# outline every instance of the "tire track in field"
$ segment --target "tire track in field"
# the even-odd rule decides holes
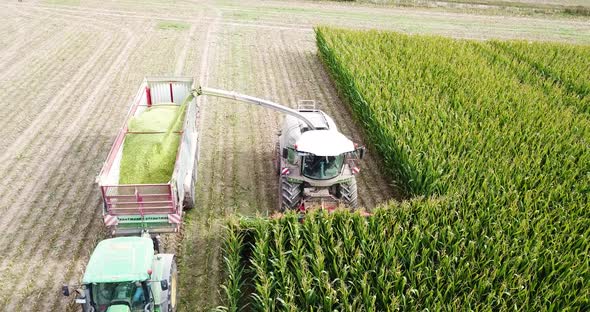
[[[271,124],[264,127],[275,132],[268,133],[264,144],[268,148],[272,148],[271,153],[272,156],[266,162],[267,170],[272,167],[272,178],[268,179],[264,179],[264,188],[268,203],[266,209],[266,215],[272,215],[279,207],[279,196],[278,173],[276,170],[276,164],[278,156],[276,153],[276,145],[278,142],[278,136],[277,134],[280,129],[280,125],[279,118],[276,118],[275,113],[267,110],[263,110],[264,113],[262,117],[265,122]],[[257,45],[251,50],[251,55],[255,60],[251,63],[255,64],[252,72],[259,72],[264,81],[271,81],[270,76],[269,69],[271,62],[268,57],[268,49]],[[262,90],[256,93],[268,99],[276,99],[280,98],[276,83],[264,83],[257,84],[256,88]]]
[[[85,179],[83,178],[93,177],[93,175],[89,174],[84,174],[80,177],[82,178],[74,179],[74,181],[81,181]],[[69,226],[60,224],[61,225],[55,227],[59,228],[66,228]],[[60,220],[65,220],[63,217],[59,216],[56,218]],[[81,233],[85,231],[83,227],[79,232]],[[91,186],[92,188],[93,184],[90,180],[90,183],[87,184]],[[67,198],[71,196],[67,195],[64,195],[64,198]],[[34,276],[38,276],[35,272],[31,275]],[[99,155],[94,155],[94,156],[90,158],[95,158]],[[94,207],[98,207],[96,203],[92,206]],[[75,205],[70,205],[73,206],[78,206],[78,204],[73,204]],[[88,128],[93,129],[93,125]],[[100,104],[99,107],[102,107],[102,104]],[[41,286],[44,283],[40,282]],[[97,193],[96,195],[95,193],[96,197],[98,199]],[[47,231],[40,231],[44,233]],[[44,281],[41,278],[40,281]],[[84,192],[82,193],[86,193],[88,192]],[[96,202],[96,201],[97,200],[93,201]],[[152,49],[155,50],[157,49]],[[95,115],[97,114],[92,114]],[[71,242],[71,237],[70,240]],[[39,287],[39,282],[38,285]]]
[[[41,231],[35,231],[40,233],[43,237],[44,236],[48,233],[47,232],[51,230],[51,220],[58,220],[62,221],[64,220],[63,216],[59,215],[59,212],[64,213],[64,209],[53,209],[53,213],[48,219],[44,224],[45,225]],[[27,274],[32,273],[28,269],[25,275],[18,274],[17,276],[21,276],[21,281],[26,281],[26,278]],[[67,201],[70,197],[69,194],[67,193],[63,195],[63,199]],[[17,283],[14,288],[20,290],[19,286],[21,286],[22,288],[23,283],[21,282],[22,283]],[[76,191],[75,188],[65,188],[68,192]],[[105,75],[105,79],[110,73],[114,73],[115,72],[111,70]],[[22,245],[30,245],[30,242],[25,241]],[[82,172],[86,175],[90,174],[89,173],[89,172],[80,171],[78,172]],[[78,180],[83,180],[83,177],[78,177],[77,176]],[[38,248],[37,252],[45,250],[42,248],[39,250]],[[116,64],[122,62],[120,61],[113,64],[114,65],[118,65]],[[34,224],[32,227],[34,229],[34,227],[38,224]],[[18,272],[18,270],[13,270],[14,272]],[[120,60],[124,60],[124,58],[120,58]],[[94,155],[95,158],[98,155]],[[70,196],[74,198],[76,197],[74,196]],[[33,212],[33,209],[29,210]],[[30,252],[33,249],[29,249]],[[64,175],[64,180],[65,178],[65,173]],[[43,217],[40,219],[43,220]],[[124,53],[120,55],[124,55]],[[112,67],[110,68],[114,68],[116,67]],[[92,126],[91,124],[88,126]],[[59,171],[59,167],[58,165],[58,169]],[[31,227],[27,227],[27,228],[31,228]],[[40,247],[42,246],[38,246],[36,247]],[[38,221],[39,219],[35,220]],[[30,236],[26,237],[29,238]],[[22,268],[25,269],[26,271],[26,268]],[[58,228],[60,228],[59,225]],[[104,77],[103,80],[104,82]],[[47,215],[49,214],[44,214]],[[24,273],[26,272],[21,272]]]
[[[180,284],[180,290],[181,295],[179,311],[188,311],[203,310],[213,306],[216,300],[204,296],[209,293],[209,275],[212,271],[212,263],[210,255],[215,247],[220,245],[221,241],[217,236],[221,232],[216,222],[212,218],[218,213],[221,207],[216,207],[214,203],[218,194],[214,191],[219,176],[225,173],[216,169],[222,157],[226,157],[220,153],[222,143],[213,141],[223,136],[223,114],[218,110],[219,104],[219,99],[209,98],[202,96],[196,100],[200,107],[198,126],[200,141],[198,170],[199,176],[196,187],[196,206],[194,210],[186,214],[182,232],[183,238],[177,254],[179,260]],[[216,11],[216,18],[207,24],[198,73],[199,83],[203,85],[216,84],[214,80],[216,75],[210,75],[210,69],[216,69],[221,66],[220,59],[217,55],[221,43],[217,38],[217,28],[221,15]]]
[[[101,45],[97,46],[95,53],[80,67],[70,80],[66,82],[59,91],[55,94],[43,109],[38,112],[38,115],[32,114],[29,119],[20,122],[26,127],[18,139],[27,140],[39,138],[35,133],[46,129],[40,126],[40,122],[52,123],[48,117],[52,117],[51,113],[56,114],[61,107],[60,104],[61,99],[66,98],[74,89],[74,93],[89,87],[88,84],[84,84],[81,81],[87,77],[91,68],[95,65],[96,58],[105,57],[100,54],[107,49],[109,44],[108,40],[103,40]],[[0,157],[4,160],[3,164],[6,164],[6,160],[17,155],[18,148],[23,148],[32,143],[16,140],[12,144],[13,150],[7,147],[4,152]],[[7,169],[0,166],[0,172]],[[46,120],[43,120],[44,116]]]
[[[23,55],[23,51],[36,51],[38,55],[43,53],[47,48],[54,45],[56,40],[62,39],[62,35],[58,30],[66,25],[49,24],[47,27],[40,27],[31,29],[19,30],[22,33],[17,36],[17,38],[22,38],[15,43],[17,44],[7,45],[9,47],[0,51],[0,81],[5,81],[7,77],[16,73],[19,68],[35,59],[30,53]]]
[[[0,54],[10,54],[16,51],[22,53],[24,49],[17,49],[9,43],[18,41],[22,36],[27,35],[27,32],[32,30],[45,31],[48,29],[43,29],[54,25],[47,25],[47,19],[46,19],[25,11],[21,8],[9,6],[0,5],[0,7],[3,7],[0,13],[3,21],[3,27],[0,31]],[[27,46],[19,46],[23,48]],[[0,68],[0,72],[2,72],[1,67]]]
[[[92,51],[92,46],[88,44],[91,38],[89,34],[77,35],[72,34],[71,36],[67,36],[62,45],[46,55],[50,57],[57,57],[62,53],[66,53],[74,49],[78,51],[78,58],[70,62],[75,66],[62,67],[63,63],[43,58],[37,58],[25,68],[21,71],[31,73],[23,77],[17,77],[12,81],[10,90],[0,86],[0,94],[5,94],[4,98],[10,99],[10,109],[0,123],[6,125],[0,129],[0,149],[4,150],[12,142],[19,136],[23,128],[27,127],[27,118],[31,118],[35,116],[42,110],[45,105],[45,101],[41,100],[51,96],[51,90],[58,88],[70,75],[75,73],[77,67],[83,65],[85,55],[91,55]],[[51,79],[43,80],[36,78],[36,77],[52,76]],[[30,71],[26,68],[32,68]]]
[[[108,59],[115,55],[117,48],[114,41],[109,43],[106,39],[103,45],[95,51],[94,55],[82,66],[78,72],[52,100],[27,128],[23,133],[12,147],[26,155],[31,154],[26,158],[38,166],[27,166],[19,170],[7,170],[6,166],[0,168],[0,172],[6,172],[2,174],[10,181],[19,181],[18,177],[24,173],[32,179],[47,177],[47,170],[51,168],[51,164],[60,158],[63,153],[63,148],[66,143],[66,139],[73,134],[73,129],[78,125],[71,121],[76,112],[60,102],[64,98],[73,99],[64,94],[70,90],[78,90],[85,92],[84,86],[94,85],[91,83],[95,78],[90,74],[95,72],[101,58]],[[14,200],[21,202],[25,199],[26,194],[38,193],[43,180],[38,180],[36,184],[28,183],[25,179],[21,179],[21,184],[25,184],[25,188],[21,190],[18,186],[8,190],[8,194],[3,194],[4,199],[13,200],[7,204],[7,208],[12,208],[4,211],[5,215],[2,226],[7,229],[6,222],[12,222],[14,218],[20,216],[20,211],[14,211]],[[3,156],[14,158],[14,151],[7,150]],[[49,141],[55,143],[50,146],[45,143]],[[124,43],[120,40],[118,44],[121,48]],[[83,99],[84,92],[77,97]],[[59,120],[59,122],[52,122],[52,119]],[[63,130],[69,124],[69,129]],[[59,136],[54,135],[54,132],[59,133]],[[88,110],[88,107],[82,109]],[[16,194],[17,198],[13,198]]]
[[[37,124],[38,128],[48,130],[35,135],[34,139],[28,143],[28,150],[23,151],[21,155],[26,159],[30,161],[38,160],[32,163],[38,166],[28,165],[23,162],[18,163],[17,166],[13,166],[8,169],[4,169],[4,174],[8,181],[15,181],[11,188],[6,187],[3,195],[4,213],[9,212],[3,219],[4,223],[8,222],[17,215],[10,214],[10,210],[6,211],[12,204],[15,200],[23,200],[17,198],[17,196],[36,192],[42,181],[37,181],[37,184],[30,183],[25,179],[18,179],[19,176],[25,175],[33,178],[35,173],[41,177],[46,177],[47,173],[43,171],[45,167],[38,165],[45,159],[45,165],[49,164],[56,159],[47,156],[51,148],[60,147],[58,146],[49,146],[45,143],[59,136],[52,133],[60,127],[60,123],[51,123],[51,120],[47,120],[49,125],[41,123]],[[61,118],[60,122],[67,118],[67,114],[63,116],[51,117],[54,118]],[[86,73],[83,73],[84,79],[86,79]],[[57,111],[53,114],[60,114]],[[102,50],[98,50],[99,55]],[[12,200],[13,202],[6,202]]]
[[[92,114],[90,115],[94,115],[96,114]],[[101,105],[103,104],[98,104]],[[125,104],[127,104],[126,102]],[[109,100],[110,100],[110,99],[109,98]],[[103,124],[104,124],[104,123],[103,122]]]
[[[89,73],[90,69],[97,65],[96,62],[97,58],[110,58],[100,54],[108,48],[109,40],[104,40],[94,53],[83,66],[78,69],[77,74],[73,75],[71,80],[66,83],[54,96],[48,104],[32,121],[28,120],[24,123],[29,126],[25,130],[33,133],[36,131],[40,131],[39,123],[43,121],[43,117],[52,117],[50,116],[45,116],[49,113],[59,113],[60,106],[59,105],[60,99],[67,98],[67,94],[71,95],[72,90],[77,91],[88,89],[88,83],[85,84],[83,80],[86,79]],[[12,146],[23,147],[25,142],[13,142]],[[13,156],[9,150],[2,155],[3,159]],[[29,139],[33,137],[37,138],[39,136],[33,135],[21,135],[21,138],[25,137]],[[87,22],[87,18],[83,19],[79,19],[83,22]],[[115,29],[114,25],[110,24],[106,24],[109,25]],[[105,37],[105,39],[113,40],[111,38]],[[51,120],[46,120],[46,122],[51,123]],[[83,112],[84,108],[80,111]]]
[[[260,128],[264,126],[254,118],[264,109],[236,101],[223,100],[227,105],[228,116],[232,116],[230,122],[232,131],[228,135],[232,143],[227,152],[231,152],[232,156],[230,180],[231,188],[224,190],[230,193],[228,200],[221,204],[232,208],[232,212],[244,215],[255,215],[258,210],[265,209],[263,198],[258,190],[262,180],[261,175],[265,173],[259,171],[260,165],[264,160],[254,153],[259,147]],[[218,87],[230,90],[234,90],[241,93],[252,94],[253,84],[244,84],[244,82],[256,80],[258,74],[252,70],[252,61],[249,53],[243,53],[250,49],[242,34],[231,27],[224,35],[228,40],[226,49],[231,51],[222,64],[230,69],[228,83],[223,83]]]
[[[231,172],[224,172],[228,146],[231,143],[226,131],[227,127],[227,111],[229,106],[233,105],[222,99],[216,98],[208,98],[208,104],[203,110],[213,111],[216,117],[214,123],[208,127],[214,134],[208,136],[210,140],[202,142],[201,151],[213,151],[210,164],[204,163],[208,170],[212,170],[211,180],[201,182],[202,187],[208,187],[210,192],[203,205],[204,212],[200,224],[199,239],[204,249],[196,251],[201,260],[202,270],[196,282],[198,291],[195,305],[191,306],[187,311],[194,311],[196,305],[198,311],[206,311],[215,306],[217,287],[211,288],[211,283],[216,280],[214,272],[219,269],[217,258],[221,244],[219,237],[221,231],[217,220],[225,215],[224,199],[226,195],[224,178],[231,175]],[[224,32],[216,33],[217,40],[215,62],[208,70],[213,69],[210,79],[214,85],[224,85],[225,77],[231,77],[231,72],[226,66],[225,56],[227,52],[223,54],[219,51],[224,51],[224,47],[228,47],[228,41],[224,40]],[[208,129],[201,133],[206,135]],[[202,120],[205,124],[208,120]]]
[[[14,68],[17,72],[13,74],[13,79],[17,79],[20,83],[14,84],[13,80],[9,80],[10,76],[5,76],[6,82],[5,87],[0,85],[0,93],[4,94],[4,98],[10,99],[19,106],[29,104],[26,109],[11,109],[9,113],[2,116],[1,124],[15,124],[18,129],[8,126],[0,129],[0,149],[5,150],[9,142],[13,142],[21,130],[27,125],[27,121],[39,113],[45,104],[44,98],[49,97],[56,86],[63,83],[69,75],[74,76],[74,70],[83,64],[71,64],[71,57],[65,62],[55,61],[61,53],[64,57],[72,54],[71,47],[64,41],[76,40],[76,33],[70,33],[76,26],[69,26],[61,30],[65,35],[62,41],[52,39],[45,42],[51,43],[47,48],[54,47],[49,51],[29,51],[22,59],[29,61],[22,64],[27,67]],[[79,33],[91,35],[90,29],[96,32],[101,29],[91,24],[85,27],[85,31]],[[57,16],[53,19],[47,16],[47,20],[64,21],[68,20],[70,25],[75,19]],[[85,54],[77,54],[73,61],[84,61]],[[87,45],[88,43],[77,40],[75,44]],[[84,51],[91,47],[88,46],[79,51]],[[52,77],[45,80],[38,77]],[[31,90],[39,90],[39,92],[31,92]],[[60,47],[60,42],[64,42]]]
[[[55,127],[60,127],[60,125],[70,125],[69,130],[62,132],[64,135],[59,137],[58,144],[51,146],[53,150],[49,156],[45,156],[41,148],[45,148],[47,150],[50,146],[44,145],[44,140],[36,140],[41,147],[30,149],[35,153],[41,154],[41,157],[46,157],[46,161],[42,163],[39,167],[43,168],[47,171],[51,166],[50,164],[54,162],[54,159],[59,159],[62,154],[58,154],[58,151],[63,153],[64,146],[70,136],[74,135],[73,128],[77,124],[68,120],[70,114],[61,114],[59,110],[55,110],[58,117],[60,116],[62,123],[56,123],[52,125]],[[89,63],[84,64],[88,67],[82,67],[78,76],[72,79],[76,81],[70,81],[69,84],[75,84],[80,83],[83,85],[92,85],[100,87],[105,81],[104,75],[102,81],[97,84],[95,83],[89,83],[83,84],[84,80],[89,79],[94,80],[101,76],[87,78],[94,70],[91,69],[99,65],[99,56],[107,60],[111,60],[115,54],[121,50],[116,48],[114,42],[110,43],[106,40],[102,50],[97,50],[96,57],[89,59]],[[37,184],[30,183],[26,186],[33,188],[35,195],[38,191],[39,186],[43,185],[43,181],[37,181]],[[87,89],[88,90],[95,90],[88,99],[86,103],[91,103],[92,99],[96,97],[97,91],[101,88]],[[84,110],[88,110],[91,105],[88,105],[80,111],[82,114],[77,116],[80,117],[84,116]],[[119,42],[119,47],[123,47],[124,43],[124,39]],[[4,218],[3,221],[12,220],[13,218]],[[53,129],[44,126],[43,128],[53,131]],[[29,190],[22,193],[27,194],[31,193]],[[82,88],[79,88],[82,92],[86,91]],[[104,53],[107,49],[110,53]],[[23,199],[19,199],[19,203],[23,201]],[[67,105],[65,107],[66,113],[67,113]],[[77,98],[86,98],[81,96]],[[91,116],[86,116],[87,118],[91,118]],[[50,123],[51,119],[46,121]],[[46,172],[43,176],[47,176]],[[120,64],[120,57],[118,62]],[[38,161],[34,163],[41,163]],[[19,215],[12,215],[15,217]],[[130,41],[126,44],[129,45]],[[113,69],[111,66],[111,72]],[[40,137],[40,135],[35,136]]]
[[[203,198],[197,200],[197,207],[193,213],[198,213],[194,223],[184,228],[185,238],[181,249],[183,278],[182,283],[183,302],[191,302],[191,305],[181,306],[181,311],[206,311],[214,306],[215,297],[210,297],[212,291],[217,291],[217,287],[211,289],[210,285],[214,271],[218,269],[216,256],[220,247],[221,242],[218,236],[220,232],[219,224],[216,219],[223,216],[224,212],[223,204],[225,195],[224,189],[225,179],[230,173],[224,171],[227,155],[223,154],[228,145],[226,108],[228,104],[221,99],[209,97],[205,98],[207,103],[201,109],[208,114],[212,114],[213,118],[202,119],[201,144],[200,150],[202,155],[199,166],[200,173],[205,170],[211,174],[200,175],[202,179],[197,183],[197,193],[206,194]],[[206,54],[202,59],[201,70],[206,70],[205,86],[210,83],[216,85],[220,83],[219,78],[227,76],[224,68],[223,75],[217,76],[216,70],[223,66],[222,56],[217,53],[224,44],[223,40],[215,40],[214,50],[211,50],[211,40],[214,33],[218,39],[220,35],[216,32],[208,34]],[[214,63],[208,63],[212,58],[212,51]],[[210,25],[210,30],[216,25]],[[214,74],[209,74],[212,68]]]
[[[277,208],[278,200],[276,188],[277,184],[277,175],[275,161],[275,147],[278,140],[277,133],[278,129],[277,117],[281,114],[264,108],[254,107],[248,107],[252,113],[250,122],[253,127],[252,132],[252,141],[253,165],[255,177],[251,186],[256,192],[255,202],[249,205],[254,205],[255,210],[250,213],[263,213],[268,215]],[[252,81],[256,83],[247,86],[245,90],[263,98],[268,98],[268,92],[258,92],[259,88],[266,89],[266,85],[273,85],[266,79],[260,80],[259,68],[264,67],[264,64],[257,64],[260,59],[253,44],[249,46],[247,58],[249,59],[246,72],[250,74],[249,79],[243,81]],[[242,32],[242,37],[246,37],[247,41],[254,42],[246,33]]]
[[[282,105],[293,107],[295,99],[289,91],[292,90],[292,86],[286,87],[290,82],[289,74],[285,67],[281,58],[273,49],[273,34],[269,32],[259,31],[254,30],[253,36],[265,36],[266,40],[261,40],[266,44],[257,47],[265,57],[266,61],[259,66],[266,69],[265,79],[260,81],[259,85],[270,86],[276,95],[271,99]],[[267,178],[270,192],[272,192],[273,200],[274,201],[268,210],[270,216],[280,208],[280,192],[279,177],[277,173],[275,174]],[[275,147],[278,140],[277,131],[281,129],[282,122],[285,117],[280,113],[268,111],[267,116],[272,121],[275,133],[269,133],[270,139],[275,141],[271,146]],[[276,161],[277,154],[272,159]]]
[[[192,24],[190,27],[189,34],[187,35],[182,49],[177,60],[176,66],[174,71],[174,75],[177,76],[181,76],[183,73],[187,56],[188,50],[190,46],[194,36],[197,26],[196,24]]]

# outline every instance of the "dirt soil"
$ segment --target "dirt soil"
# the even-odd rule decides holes
[[[0,123],[0,251],[0,283],[6,291],[0,292],[0,306],[7,311],[53,311],[76,310],[71,299],[60,296],[60,284],[79,282],[90,254],[98,241],[108,237],[102,224],[100,195],[94,181],[127,111],[130,102],[144,76],[181,75],[197,77],[204,85],[233,90],[294,106],[301,99],[312,99],[335,120],[342,132],[357,142],[364,142],[363,134],[346,105],[341,101],[317,55],[312,27],[319,23],[353,27],[390,29],[413,33],[426,33],[475,38],[521,38],[590,43],[590,22],[584,19],[573,20],[486,16],[413,9],[385,8],[322,2],[155,0],[145,1],[59,0],[15,2],[0,2]],[[222,279],[221,236],[224,216],[235,214],[264,216],[272,212],[277,202],[277,186],[274,168],[276,135],[282,117],[275,112],[215,98],[201,98],[201,145],[196,208],[187,215],[182,235],[167,239],[166,250],[177,253],[181,276],[181,311],[208,310],[220,304]],[[380,162],[370,147],[359,178],[360,205],[371,208],[396,196],[394,181],[383,175]]]

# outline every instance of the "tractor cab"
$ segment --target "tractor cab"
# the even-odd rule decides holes
[[[101,241],[92,254],[82,281],[82,288],[77,290],[76,302],[82,305],[83,311],[112,312],[153,311],[157,308],[161,311],[174,311],[176,304],[176,267],[172,254],[154,254],[154,248],[152,239],[145,237],[120,237]],[[69,289],[64,285],[64,295],[69,295]]]
[[[149,294],[148,285],[146,281],[140,282],[128,282],[106,283],[100,283],[87,285],[91,290],[90,292],[92,300],[95,303],[96,311],[104,312],[121,311],[144,311],[145,307],[149,305],[150,301]]]

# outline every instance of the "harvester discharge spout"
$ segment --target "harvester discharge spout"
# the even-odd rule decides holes
[[[247,95],[242,94],[231,91],[217,89],[205,87],[200,86],[198,89],[194,90],[195,96],[202,95],[215,96],[252,104],[275,110],[297,118],[301,120],[306,123],[310,130],[315,130],[315,127],[311,121],[305,116],[298,111],[277,103]]]

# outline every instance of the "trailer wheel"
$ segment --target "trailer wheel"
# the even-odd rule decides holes
[[[292,183],[288,181],[288,178],[283,176],[280,181],[281,181],[281,205],[280,209],[282,212],[286,210],[294,210],[298,209],[301,203],[303,196],[303,191],[302,184]]]
[[[173,259],[170,271],[170,275],[168,295],[168,312],[176,312],[177,310],[178,298],[178,275],[176,261],[174,260]]]
[[[276,144],[276,171],[277,175],[280,175],[281,173],[281,159],[280,144],[278,141]]]
[[[357,188],[356,179],[353,177],[351,181],[349,183],[345,183],[339,184],[340,188],[341,201],[342,200],[344,204],[344,205],[350,208],[355,209],[358,207],[358,195]]]
[[[191,177],[190,188],[189,192],[186,192],[184,198],[183,206],[183,210],[188,211],[194,208],[195,204],[195,198],[194,193],[195,195],[195,189],[196,175],[195,177],[196,168],[193,168],[192,176]]]

